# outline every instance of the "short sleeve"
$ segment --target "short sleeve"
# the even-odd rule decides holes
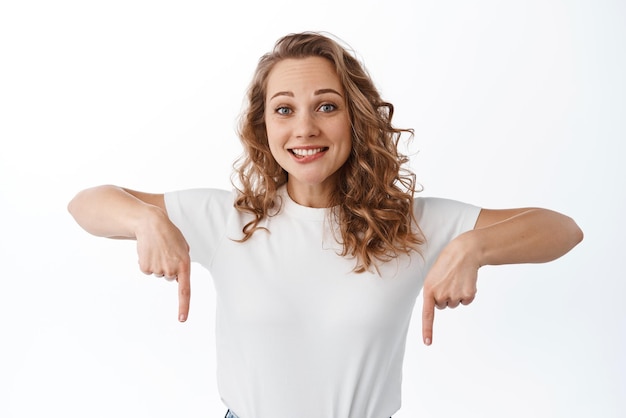
[[[480,212],[481,208],[470,204],[453,200],[440,198],[425,197],[425,198],[415,198],[415,214],[417,222],[424,236],[426,241],[422,247],[422,256],[424,257],[426,270],[428,270],[441,251],[449,242],[462,233],[474,228]]]
[[[233,213],[234,196],[233,192],[215,189],[191,189],[187,190],[169,192],[164,195],[166,209],[170,220],[180,229],[190,248],[190,256],[192,261],[200,263],[207,268],[211,265],[215,252],[224,236],[229,216]]]

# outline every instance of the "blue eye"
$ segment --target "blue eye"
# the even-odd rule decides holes
[[[320,106],[319,110],[323,112],[331,112],[335,110],[336,110],[336,106],[333,104],[327,103],[329,104],[324,104]]]
[[[279,107],[276,109],[276,113],[277,113],[280,115],[287,115],[291,113],[291,109],[290,109],[287,107],[281,106],[283,107]]]

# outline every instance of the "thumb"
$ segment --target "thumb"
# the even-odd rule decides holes
[[[435,311],[435,300],[431,293],[425,290],[424,295],[422,315],[422,328],[423,340],[424,344],[428,346],[432,344],[432,339],[433,327]]]

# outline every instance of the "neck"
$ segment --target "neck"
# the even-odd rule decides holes
[[[331,196],[333,190],[328,188],[319,186],[299,185],[296,188],[292,182],[287,182],[287,192],[292,200],[302,206],[317,208],[326,208],[331,206]]]

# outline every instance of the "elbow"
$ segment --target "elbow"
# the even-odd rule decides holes
[[[569,236],[571,247],[572,248],[579,244],[584,238],[584,234],[582,230],[576,223],[572,218],[567,217],[568,225],[567,229],[569,233]]]
[[[67,210],[76,221],[78,221],[84,217],[85,213],[89,213],[89,207],[94,205],[90,205],[90,200],[93,198],[92,189],[87,189],[80,191],[68,202],[67,206]]]
[[[98,204],[96,199],[101,192],[100,191],[104,186],[95,186],[97,187],[88,188],[80,191],[68,202],[67,207],[67,211],[76,219],[80,217],[85,213],[89,213],[91,207]]]
[[[80,214],[82,204],[81,203],[84,192],[85,191],[82,191],[77,194],[68,202],[67,207],[67,211],[71,214],[74,219],[78,219],[77,218]]]
[[[584,234],[581,228],[576,225],[576,231],[575,236],[576,234],[576,240],[575,245],[579,244],[584,238]]]
[[[67,205],[67,211],[74,217],[75,217],[76,205],[76,197],[75,197],[71,199]]]

